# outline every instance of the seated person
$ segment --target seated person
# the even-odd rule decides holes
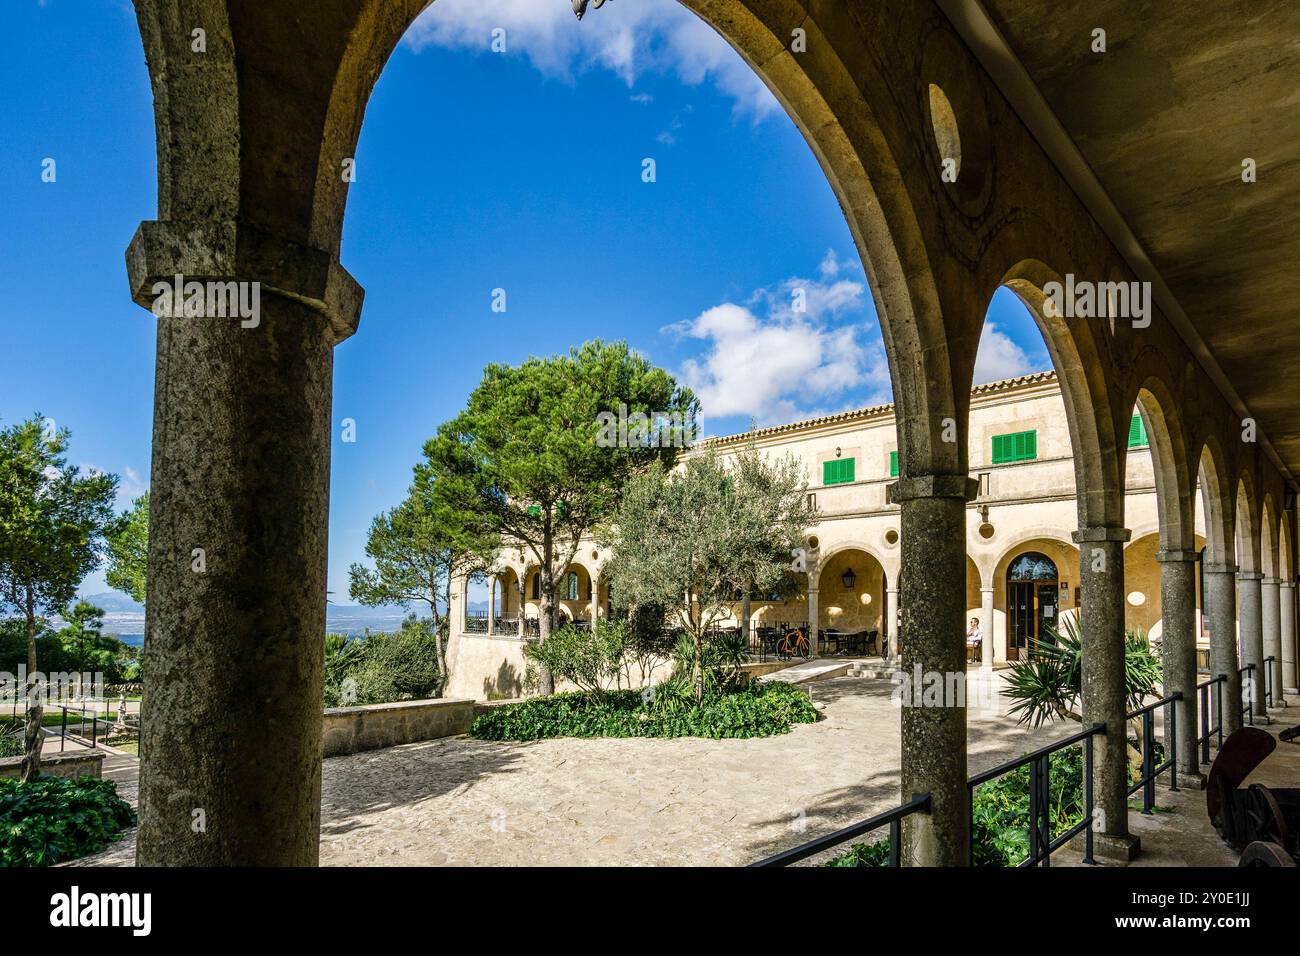
[[[973,656],[979,649],[982,643],[982,634],[979,619],[974,617],[970,619],[970,624],[966,638],[966,644],[969,654]]]

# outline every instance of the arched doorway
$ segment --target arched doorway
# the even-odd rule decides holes
[[[1060,593],[1061,581],[1056,563],[1045,554],[1035,551],[1028,551],[1016,556],[1007,569],[1008,660],[1024,660],[1029,658],[1036,644],[1048,641],[1059,624]]]

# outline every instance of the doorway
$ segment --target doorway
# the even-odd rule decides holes
[[[1015,559],[1007,569],[1008,644],[1007,652],[1009,660],[1025,660],[1030,658],[1038,644],[1050,642],[1058,625],[1060,584],[1057,567],[1051,559],[1039,552],[1026,552]]]

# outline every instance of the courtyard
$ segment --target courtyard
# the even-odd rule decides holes
[[[897,707],[891,700],[892,682],[876,678],[842,677],[806,685],[814,702],[824,708],[817,724],[796,725],[790,734],[756,739],[564,739],[509,743],[450,737],[324,760],[320,854],[322,865],[668,865],[723,866],[750,863],[898,804],[900,750]],[[968,732],[971,774],[1073,733],[1078,726],[1062,722],[1031,730],[1009,718],[972,709]],[[135,833],[103,853],[78,865],[132,865]],[[1201,822],[1203,795],[1189,791],[1189,817]],[[1158,801],[1167,806],[1170,796],[1161,784]],[[1232,865],[1232,855],[1223,849],[1221,865]]]

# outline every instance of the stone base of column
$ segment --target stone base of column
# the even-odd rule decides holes
[[[1094,834],[1093,843],[1094,858],[1104,862],[1114,864],[1127,864],[1136,858],[1140,852],[1140,840],[1137,836],[1130,834],[1120,836],[1108,834]]]

